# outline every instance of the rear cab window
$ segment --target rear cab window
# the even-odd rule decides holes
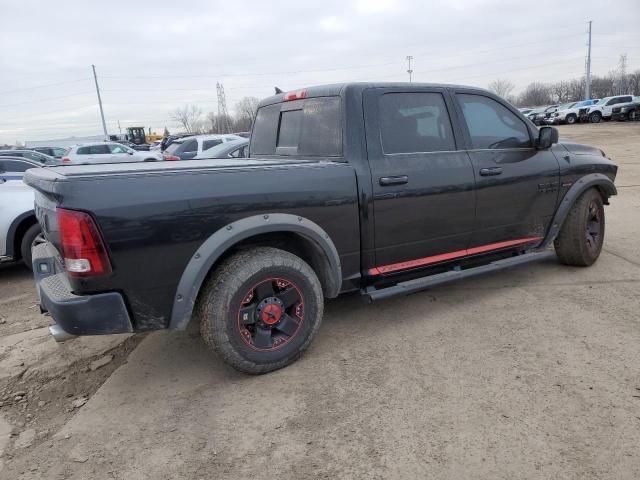
[[[250,156],[254,157],[259,155],[321,157],[338,157],[342,155],[342,129],[341,100],[339,96],[329,96],[325,97],[314,97],[262,106],[257,113],[252,135],[250,147]]]

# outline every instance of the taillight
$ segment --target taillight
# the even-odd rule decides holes
[[[68,157],[63,157],[62,160],[63,163],[71,163],[71,159]]]
[[[164,157],[163,157],[165,161],[175,161],[180,160],[180,157],[173,155],[164,155]]]
[[[306,90],[302,89],[302,90],[293,91],[285,93],[283,99],[284,101],[288,101],[300,99],[304,99],[306,96]]]
[[[57,208],[57,217],[63,255],[66,270],[71,276],[82,277],[100,275],[111,273],[112,269],[103,241],[95,223],[89,214],[79,211]]]

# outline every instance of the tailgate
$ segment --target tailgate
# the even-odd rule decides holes
[[[60,242],[58,225],[56,211],[57,206],[61,199],[60,195],[56,190],[57,183],[65,177],[46,168],[39,168],[26,171],[24,178],[24,182],[35,190],[35,202],[34,209],[37,220],[41,226],[44,237],[59,251],[60,246]]]

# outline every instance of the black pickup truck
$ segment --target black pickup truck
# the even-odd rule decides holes
[[[30,170],[25,181],[36,190],[36,213],[47,241],[33,248],[33,267],[42,306],[55,319],[54,337],[183,328],[193,319],[198,322],[205,341],[230,365],[247,373],[264,373],[295,361],[309,345],[321,323],[324,299],[357,290],[369,301],[419,291],[447,282],[547,257],[552,242],[561,263],[588,266],[596,260],[602,248],[605,224],[603,205],[617,192],[613,182],[618,168],[598,148],[558,141],[558,131],[551,127],[537,128],[510,104],[486,91],[469,87],[423,84],[358,83],[314,87],[273,96],[260,102],[250,142],[250,158],[237,159],[79,166]]]

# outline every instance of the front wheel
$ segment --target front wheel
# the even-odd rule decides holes
[[[593,123],[598,123],[602,120],[602,116],[600,112],[593,112],[589,117],[590,122]]]
[[[310,344],[321,323],[323,312],[323,297],[320,282],[311,267],[300,258],[288,252],[270,247],[261,247],[237,253],[220,265],[209,279],[199,297],[196,312],[203,340],[226,362],[241,372],[252,374],[266,373],[286,366],[298,359]]]
[[[597,260],[602,249],[605,230],[605,221],[603,201],[602,197],[598,191],[592,188],[583,193],[572,207],[554,243],[556,253],[562,263],[575,266],[590,266]]]
[[[566,123],[570,125],[575,124],[577,120],[577,119],[576,115],[571,114],[566,117]]]

